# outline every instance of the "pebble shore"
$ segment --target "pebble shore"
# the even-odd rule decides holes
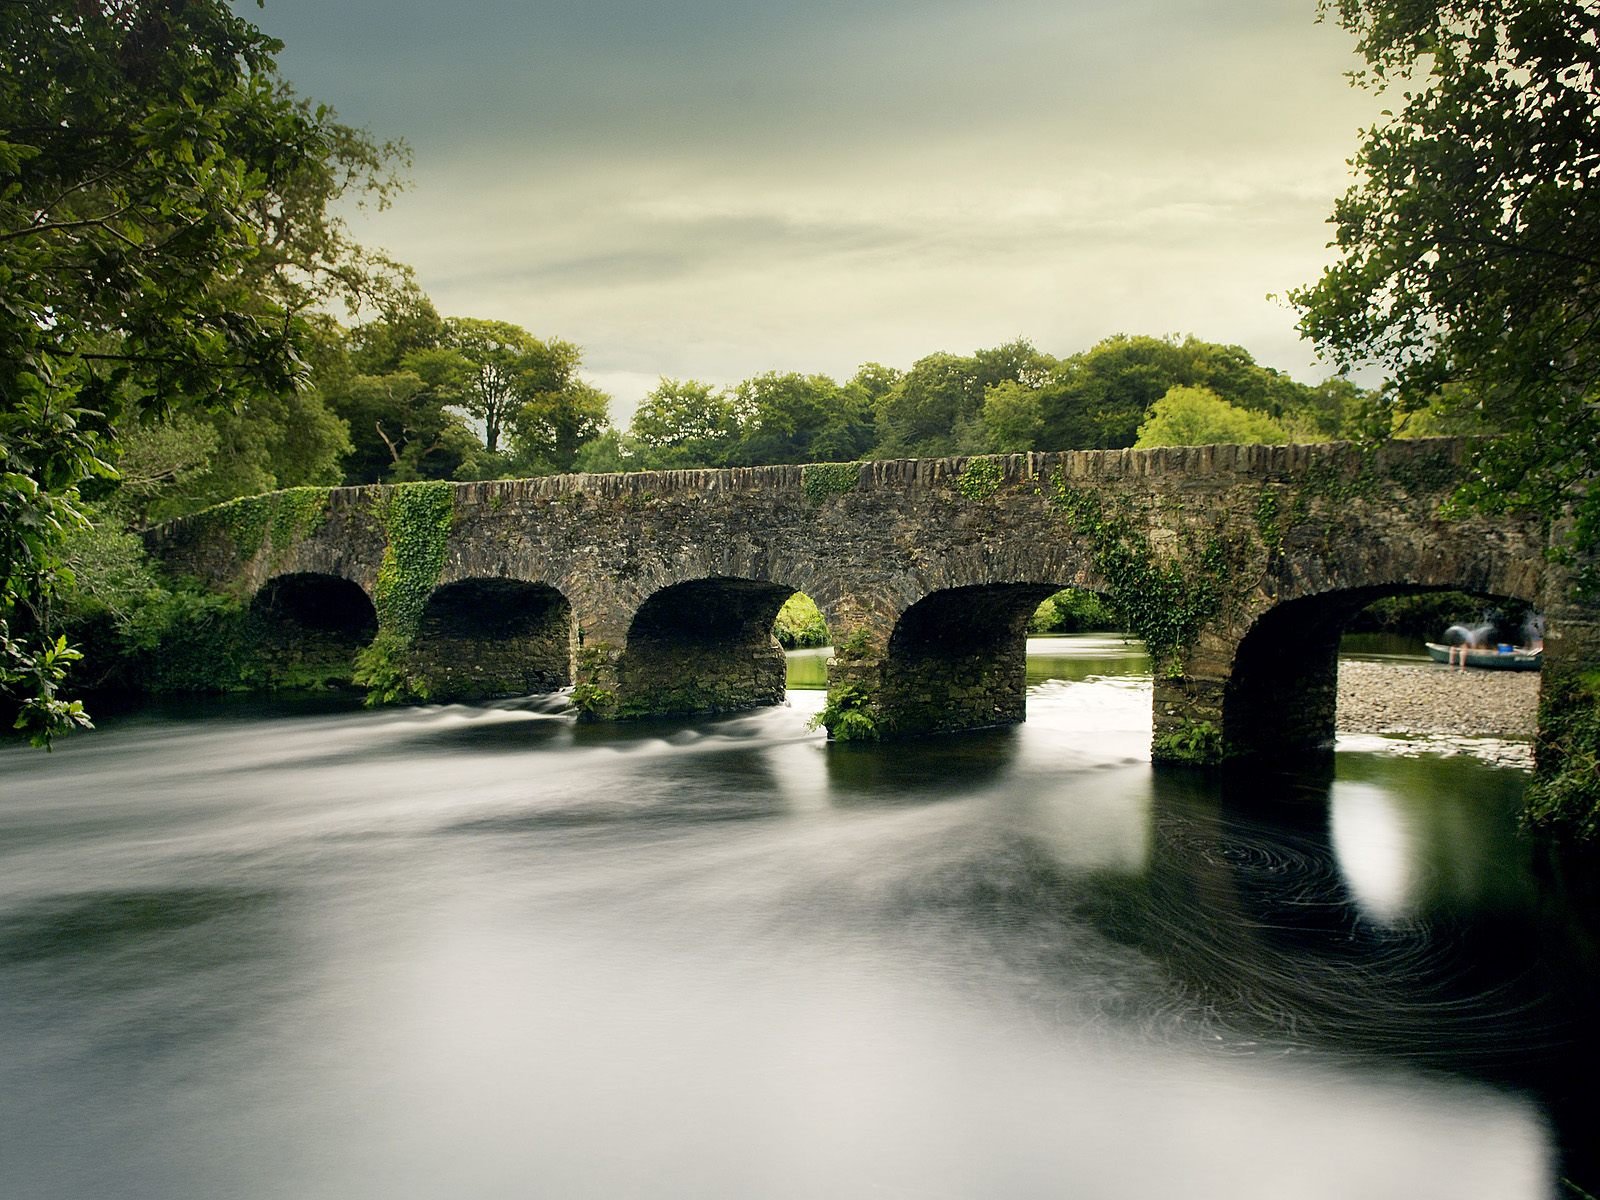
[[[1452,670],[1442,665],[1346,660],[1340,664],[1337,721],[1338,732],[1413,734],[1531,739],[1535,731],[1540,673],[1479,670]]]
[[[1536,729],[1539,673],[1449,669],[1441,664],[1345,660],[1340,663],[1337,724],[1342,746],[1376,734],[1391,753],[1466,754],[1502,765],[1528,769],[1532,767],[1532,739]]]

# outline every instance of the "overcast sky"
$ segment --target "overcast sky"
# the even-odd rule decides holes
[[[621,421],[661,374],[728,383],[771,368],[848,376],[865,360],[903,367],[933,350],[966,353],[1022,335],[1055,355],[1077,351],[1112,333],[1188,334],[1247,346],[1259,360],[1310,380],[1324,375],[1277,294],[1314,278],[1326,260],[1331,202],[1350,182],[1347,161],[1375,107],[1342,74],[1356,65],[1348,34],[1315,21],[1315,0],[697,0],[270,0],[238,10],[287,44],[279,64],[296,87],[380,139],[405,138],[415,154],[409,189],[390,210],[354,220],[359,238],[411,264],[443,314],[500,318],[583,346],[586,375],[614,394]]]

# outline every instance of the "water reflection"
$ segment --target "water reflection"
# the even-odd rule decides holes
[[[1343,876],[1364,916],[1384,925],[1402,925],[1418,906],[1420,839],[1397,798],[1370,786],[1352,785],[1334,791],[1330,816],[1333,844]]]
[[[1150,682],[1072,642],[1050,646],[1067,673],[1032,688],[1025,727],[888,748],[829,747],[805,726],[823,698],[797,691],[786,708],[714,720],[578,727],[545,702],[380,713],[230,709],[208,720],[128,719],[48,756],[0,751],[0,1189],[31,1197],[194,1197],[1057,1195],[1546,1197],[1559,1170],[1584,1174],[1587,984],[1546,911],[1510,823],[1521,776],[1476,763],[1341,753],[1327,774],[1154,772],[1148,762]]]

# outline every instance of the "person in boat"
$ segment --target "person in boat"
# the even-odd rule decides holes
[[[1450,626],[1445,633],[1445,639],[1449,646],[1446,665],[1464,672],[1468,665],[1468,656],[1472,651],[1487,648],[1495,630],[1492,622],[1472,627],[1459,624]]]

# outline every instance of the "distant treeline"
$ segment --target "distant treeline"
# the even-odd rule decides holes
[[[843,383],[825,375],[769,372],[724,389],[693,380],[664,380],[641,402],[629,429],[601,433],[576,457],[580,469],[601,470],[744,465],[1211,442],[1281,442],[1354,436],[1369,410],[1367,394],[1348,380],[1335,378],[1311,387],[1258,363],[1244,348],[1188,339],[1117,335],[1083,352],[1057,359],[1022,339],[967,355],[936,352],[901,370],[869,362]]]
[[[311,331],[305,386],[225,411],[186,411],[161,422],[118,429],[121,479],[104,494],[125,526],[137,529],[234,497],[295,485],[489,479],[577,471],[617,471],[1223,442],[1315,441],[1360,436],[1373,420],[1372,396],[1344,377],[1309,385],[1258,363],[1241,347],[1186,338],[1116,335],[1078,353],[1056,358],[1022,339],[968,354],[932,353],[904,370],[869,362],[844,382],[821,374],[766,372],[729,387],[665,377],[642,399],[627,429],[611,425],[610,398],[580,378],[581,351],[568,341],[540,338],[506,322],[442,316],[415,290],[384,317],[349,329],[325,317]],[[1413,431],[1437,424],[1413,417]]]

